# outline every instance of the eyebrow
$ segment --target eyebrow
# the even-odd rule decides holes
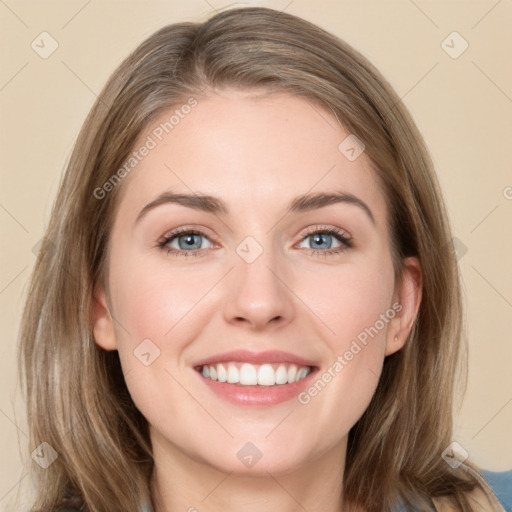
[[[149,211],[165,204],[177,204],[189,208],[198,210],[217,215],[223,214],[228,216],[229,212],[229,208],[224,201],[211,195],[193,194],[185,194],[169,192],[164,192],[153,201],[149,203],[140,211],[135,222],[139,222]],[[366,203],[353,194],[341,191],[331,193],[322,193],[304,194],[293,199],[287,208],[286,213],[303,212],[322,208],[334,204],[343,203],[355,206],[365,212],[373,224],[376,224],[374,215]]]

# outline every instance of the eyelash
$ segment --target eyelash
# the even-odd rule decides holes
[[[302,237],[301,242],[309,236],[316,234],[325,234],[333,236],[342,244],[338,247],[333,249],[329,249],[324,251],[316,249],[305,249],[311,255],[321,257],[334,256],[340,254],[353,247],[352,239],[345,234],[345,232],[337,228],[329,227],[315,227],[309,229]],[[180,236],[189,235],[195,235],[209,237],[202,232],[194,229],[180,228],[167,234],[158,242],[158,246],[161,250],[165,250],[167,254],[177,257],[197,257],[203,252],[208,249],[203,249],[187,251],[171,248],[167,245],[176,238]]]

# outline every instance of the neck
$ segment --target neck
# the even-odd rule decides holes
[[[154,459],[155,463],[151,483],[151,491],[153,502],[153,512],[211,512],[220,510],[227,512],[244,510],[244,512],[259,512],[264,509],[285,512],[295,512],[299,510],[321,510],[325,512],[340,512],[342,508],[342,487],[346,450],[346,438],[342,444],[334,447],[314,460],[285,473],[272,472],[270,468],[266,470],[261,466],[256,474],[256,465],[250,473],[224,472],[208,464],[191,458],[157,434],[152,436]],[[289,449],[293,449],[292,442]]]

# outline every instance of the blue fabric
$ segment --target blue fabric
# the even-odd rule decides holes
[[[501,504],[507,512],[512,512],[512,470],[500,472],[495,472],[487,470],[482,470],[483,475]],[[404,505],[402,501],[399,501],[395,507],[394,512],[413,512]],[[151,512],[151,506],[147,505],[142,508],[141,512]]]
[[[495,472],[487,470],[483,470],[482,472],[486,480],[492,488],[494,493],[507,512],[512,512],[512,470],[500,472]]]
[[[495,472],[487,470],[481,470],[482,474],[506,512],[512,512],[512,470],[500,472]],[[406,507],[400,499],[392,512],[414,512],[414,511]]]

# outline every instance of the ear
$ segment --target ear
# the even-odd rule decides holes
[[[403,260],[403,270],[402,275],[396,285],[395,289],[393,307],[396,315],[389,323],[387,334],[385,356],[389,355],[401,349],[404,345],[407,338],[410,333],[417,315],[421,301],[422,295],[422,273],[419,261],[416,257],[410,257]]]
[[[108,351],[117,349],[117,342],[115,334],[113,319],[109,311],[105,290],[102,284],[95,289],[93,300],[93,333],[96,344]]]

